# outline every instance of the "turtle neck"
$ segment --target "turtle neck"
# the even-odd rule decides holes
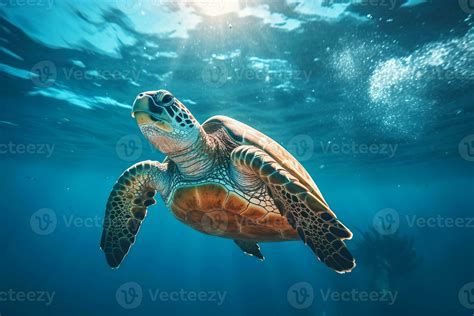
[[[169,159],[175,163],[182,176],[187,179],[198,179],[204,177],[211,171],[214,166],[213,148],[214,147],[210,139],[201,127],[199,125],[200,132],[200,136],[189,146],[178,152],[168,154]]]

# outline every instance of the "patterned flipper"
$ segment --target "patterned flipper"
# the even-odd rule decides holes
[[[240,146],[233,150],[231,158],[235,166],[242,170],[251,171],[267,185],[272,196],[282,215],[286,216],[289,222],[297,231],[302,240],[314,251],[320,261],[336,271],[341,273],[351,271],[355,266],[355,261],[342,240],[351,238],[352,234],[336,217],[323,200],[312,193],[268,154],[264,151],[253,146]]]
[[[123,173],[113,188],[108,200],[106,207],[102,238],[100,247],[105,253],[107,262],[111,267],[116,268],[120,265],[130,248],[135,243],[135,238],[146,215],[148,206],[155,204],[154,198],[156,191],[160,189],[159,183],[162,178],[164,172],[160,163],[149,161],[136,164]]]

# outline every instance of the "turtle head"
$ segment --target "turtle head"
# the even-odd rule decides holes
[[[156,91],[151,91],[140,93],[136,98],[133,105],[132,115],[136,120],[143,134],[157,149],[166,154],[170,154],[179,152],[189,147],[196,142],[201,135],[201,129],[199,124],[185,106],[169,92],[165,90],[160,90]]]

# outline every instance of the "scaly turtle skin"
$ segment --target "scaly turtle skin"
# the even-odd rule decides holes
[[[355,261],[342,240],[352,238],[352,233],[336,218],[312,178],[298,161],[280,145],[267,136],[240,122],[224,116],[217,116],[208,120],[201,126],[185,106],[170,93],[164,90],[141,93],[134,102],[132,113],[145,137],[159,150],[167,155],[164,162],[145,161],[132,166],[119,179],[115,185],[106,206],[106,217],[101,243],[101,247],[110,266],[118,267],[135,241],[139,228],[147,213],[147,207],[155,203],[154,196],[158,191],[167,206],[180,221],[203,233],[233,239],[244,252],[263,260],[258,242],[301,240],[313,250],[319,259],[337,272],[349,272],[355,267]]]

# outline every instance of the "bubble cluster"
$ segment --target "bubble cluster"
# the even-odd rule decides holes
[[[359,68],[349,48],[337,54],[333,55],[332,62],[332,66],[335,68],[336,72],[340,78],[349,81],[357,77],[359,72]]]
[[[386,132],[394,132],[402,134],[415,136],[423,131],[424,125],[430,122],[428,118],[434,116],[439,98],[435,97],[445,91],[463,88],[467,85],[472,84],[474,79],[474,49],[472,45],[474,38],[474,29],[472,28],[462,37],[451,39],[447,41],[430,43],[415,51],[410,55],[398,58],[393,58],[380,62],[375,68],[369,80],[368,94],[371,102],[370,109],[379,119],[382,129]]]

